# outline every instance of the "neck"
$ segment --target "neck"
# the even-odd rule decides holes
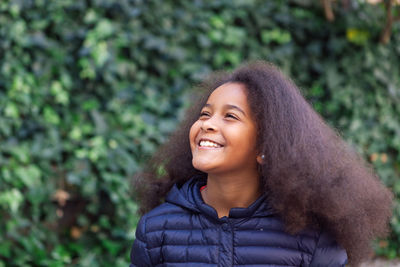
[[[245,208],[249,206],[261,195],[260,184],[260,179],[257,172],[253,173],[239,174],[232,174],[224,175],[208,174],[207,187],[201,192],[204,202],[214,208],[217,212],[219,218],[230,215],[229,214],[230,209],[238,207]]]

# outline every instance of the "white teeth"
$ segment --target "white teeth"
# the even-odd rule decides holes
[[[200,144],[201,147],[221,147],[221,146],[215,143],[208,141],[201,141]]]

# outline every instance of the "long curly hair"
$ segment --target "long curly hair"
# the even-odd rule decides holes
[[[259,166],[262,189],[268,196],[269,203],[281,216],[288,232],[295,233],[307,227],[321,227],[330,231],[337,241],[347,252],[351,264],[357,265],[371,255],[371,241],[376,238],[385,236],[388,232],[388,222],[391,216],[392,206],[392,193],[381,182],[371,166],[345,142],[337,131],[329,126],[304,98],[295,84],[281,73],[279,69],[266,62],[258,61],[243,65],[231,73],[218,72],[212,75],[197,88],[197,97],[187,112],[186,117],[169,139],[154,155],[142,172],[134,177],[134,186],[143,214],[163,202],[166,194],[175,183],[181,185],[195,175],[208,175],[192,167],[192,156],[188,137],[191,125],[197,120],[201,109],[214,89],[227,82],[235,82],[244,84],[247,90],[247,100],[256,120],[257,130],[257,144],[261,154],[265,155],[264,163]]]

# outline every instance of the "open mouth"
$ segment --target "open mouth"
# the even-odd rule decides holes
[[[224,146],[220,144],[210,140],[201,139],[198,144],[199,148],[221,148]]]

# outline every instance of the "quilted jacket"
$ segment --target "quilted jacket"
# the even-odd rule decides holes
[[[258,266],[281,267],[285,266],[322,267],[332,267],[345,266],[347,259],[346,252],[324,231],[304,230],[296,235],[291,235],[285,232],[283,223],[276,212],[266,203],[266,196],[263,195],[247,208],[231,208],[228,217],[219,218],[215,209],[203,202],[200,192],[200,187],[206,183],[206,179],[199,177],[193,177],[180,188],[175,185],[166,197],[166,202],[162,204],[143,216],[138,223],[135,240],[131,252],[131,262],[130,267],[159,266],[169,267],[194,266],[216,266],[220,267],[237,266]]]

